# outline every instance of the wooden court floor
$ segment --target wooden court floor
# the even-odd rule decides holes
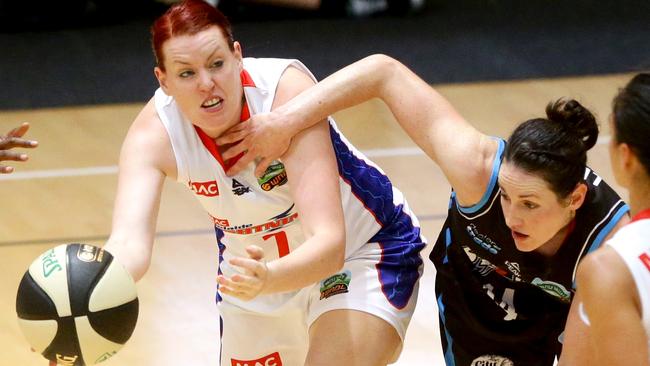
[[[27,121],[33,124],[28,136],[39,140],[41,146],[30,154],[30,162],[16,166],[16,174],[0,176],[0,293],[0,365],[45,365],[46,361],[30,351],[18,328],[15,312],[15,294],[20,279],[33,259],[48,248],[68,242],[83,242],[102,245],[109,234],[119,149],[127,128],[144,103],[56,109],[0,111],[0,132],[4,133],[20,122]],[[148,273],[138,284],[141,311],[136,329],[130,341],[107,365],[218,365],[218,317],[214,300],[217,255],[214,234],[207,216],[183,187],[169,180],[165,186],[152,265]],[[613,181],[607,154],[608,129],[607,124],[612,96],[632,75],[607,76],[447,85],[436,86],[467,119],[485,133],[506,137],[518,122],[542,115],[547,102],[562,96],[574,97],[597,113],[601,125],[601,138],[589,156],[589,164],[619,192],[623,193]],[[427,256],[443,222],[450,188],[436,165],[423,155],[397,126],[387,108],[378,100],[335,114],[342,131],[351,141],[378,163],[405,194],[416,214],[430,244],[422,254]],[[444,365],[439,340],[433,281],[434,271],[427,259],[421,283],[418,306],[407,335],[403,352],[396,365]]]

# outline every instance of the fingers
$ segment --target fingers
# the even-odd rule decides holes
[[[38,146],[38,142],[33,140],[29,140],[11,136],[5,137],[0,137],[0,150],[5,150],[18,147],[23,148],[33,148]]]
[[[258,261],[262,260],[264,257],[264,252],[262,248],[258,246],[254,245],[250,245],[245,249],[251,259]]]
[[[238,258],[233,258],[229,260],[230,264],[241,268],[245,270],[247,275],[258,275],[264,272],[265,268],[264,264],[257,260],[249,258],[245,258],[237,257]]]
[[[255,169],[255,175],[256,177],[260,177],[264,174],[268,167],[273,161],[273,159],[269,158],[263,158],[258,164],[256,168]]]
[[[13,172],[14,170],[14,168],[9,166],[1,166],[0,164],[0,174],[8,174]]]
[[[4,150],[0,150],[0,161],[4,160],[7,161],[24,161],[28,160],[28,156],[27,154],[13,151]]]
[[[227,176],[232,176],[236,175],[242,171],[247,165],[251,163],[254,159],[255,158],[253,154],[248,153],[244,155],[235,163],[235,164],[226,171]]]
[[[29,127],[29,123],[25,122],[20,125],[20,126],[13,129],[6,135],[9,137],[21,137],[28,131]]]
[[[239,141],[244,139],[249,133],[249,129],[250,123],[249,121],[245,121],[235,125],[223,134],[214,141],[219,145],[223,145],[235,143]]]
[[[226,160],[230,159],[238,155],[243,152],[246,152],[249,148],[249,144],[244,140],[234,145],[230,146],[222,152],[222,157],[225,161]]]

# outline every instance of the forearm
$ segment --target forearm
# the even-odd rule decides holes
[[[118,239],[113,236],[111,236],[104,246],[103,248],[107,251],[122,265],[126,268],[136,282],[142,278],[148,269],[150,264],[151,254],[151,250],[138,250],[138,245],[131,243],[127,240]]]
[[[324,233],[320,235],[315,235],[290,254],[267,263],[268,273],[266,284],[263,289],[263,293],[274,293],[290,291],[302,288],[322,280],[334,274],[342,268],[344,260],[344,239]]]
[[[387,97],[386,91],[393,82],[393,77],[399,70],[399,63],[391,58],[383,55],[372,55],[356,62],[336,72],[295,97],[287,103],[278,107],[275,111],[286,128],[296,133],[314,125],[335,112],[357,105],[373,98],[379,98],[386,101]]]

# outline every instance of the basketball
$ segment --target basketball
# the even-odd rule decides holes
[[[91,245],[75,243],[60,245],[46,251],[34,260],[22,278],[17,292],[16,309],[19,325],[30,346],[46,358],[59,364],[73,366],[95,364],[109,359],[123,346],[130,337],[135,327],[138,315],[138,301],[135,283],[126,269],[114,259],[112,255],[103,249]]]

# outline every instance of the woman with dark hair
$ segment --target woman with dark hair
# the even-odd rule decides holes
[[[157,64],[154,70],[160,87],[132,124],[123,143],[111,236],[104,247],[126,266],[136,280],[142,278],[151,261],[157,215],[164,178],[174,179],[191,191],[212,218],[219,255],[217,302],[220,316],[221,365],[386,365],[399,357],[405,333],[414,310],[422,266],[420,251],[425,246],[417,220],[401,194],[379,168],[343,138],[332,119],[326,118],[295,136],[288,152],[256,178],[251,167],[230,178],[225,172],[237,159],[223,159],[215,139],[231,127],[257,113],[270,112],[316,82],[311,72],[297,60],[243,58],[240,44],[233,39],[228,20],[217,10],[201,0],[186,0],[169,8],[152,26],[152,41]]]
[[[447,365],[551,365],[561,352],[562,334],[565,328],[574,328],[578,315],[572,304],[574,276],[578,262],[627,220],[628,207],[603,180],[586,166],[586,153],[597,141],[598,129],[594,116],[577,101],[561,99],[548,105],[545,118],[532,119],[519,125],[507,141],[482,134],[473,127],[438,93],[402,64],[386,56],[374,54],[337,72],[270,113],[255,116],[249,121],[236,126],[217,140],[220,144],[242,141],[224,153],[225,157],[248,151],[231,170],[232,175],[253,159],[264,162],[256,168],[261,171],[267,162],[281,155],[293,134],[334,112],[376,97],[384,101],[402,127],[427,155],[439,165],[452,187],[447,219],[430,256],[437,270],[436,285],[442,346]]]
[[[610,144],[610,158],[616,181],[628,190],[632,221],[616,233],[602,248],[587,256],[580,264],[577,276],[578,293],[581,297],[580,310],[581,318],[588,326],[587,337],[579,338],[568,337],[567,342],[572,348],[567,351],[583,357],[571,365],[644,366],[650,365],[650,201],[650,112],[650,74],[644,73],[635,76],[615,97],[610,122],[612,137]]]

